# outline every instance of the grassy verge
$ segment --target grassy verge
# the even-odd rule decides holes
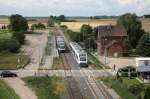
[[[104,66],[96,57],[92,55],[90,51],[86,51],[88,55],[88,57],[90,61],[91,65],[90,66],[94,69],[101,69],[105,68],[106,69],[111,69],[107,66]]]
[[[53,61],[52,70],[56,70],[60,69],[60,59],[58,58],[53,58]]]
[[[29,57],[30,56],[24,55],[15,54],[9,53],[0,53],[0,70],[8,70],[6,69],[14,70],[21,67],[22,66],[23,67],[28,64],[30,60]],[[17,68],[18,62],[18,57],[20,59],[20,63],[18,67]]]
[[[104,84],[110,88],[114,89],[116,92],[121,98],[122,99],[136,99],[138,98],[134,96],[136,95],[134,95],[128,90],[126,86],[125,86],[117,80],[115,78],[111,77],[103,77],[105,78],[100,78],[104,83]],[[133,83],[131,84],[135,83],[135,81],[130,81]]]
[[[35,91],[37,96],[38,96],[38,99],[59,99],[61,94],[62,94],[64,90],[64,86],[62,82],[61,84],[62,80],[63,79],[56,77],[29,77],[27,78],[23,78],[23,79],[29,87],[30,87]]]
[[[18,95],[16,94],[14,90],[9,87],[3,80],[0,80],[0,99],[20,99]]]

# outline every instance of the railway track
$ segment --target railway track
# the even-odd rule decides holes
[[[87,83],[88,84],[92,94],[94,95],[95,99],[113,99],[113,98],[101,83],[98,83],[96,79],[92,76],[91,76],[87,78],[85,78],[85,79]],[[90,73],[92,72],[88,69],[84,69],[82,68],[81,70],[82,72],[87,74],[87,72],[84,71],[88,71],[88,73]]]
[[[60,53],[60,57],[62,62],[62,69],[66,70],[63,72],[65,72],[65,76],[64,80],[65,78],[66,90],[68,91],[69,95],[69,99],[84,99],[84,98],[79,89],[77,83],[74,78],[75,77],[72,77],[71,67],[69,63],[66,55],[68,53],[62,53],[61,55]]]

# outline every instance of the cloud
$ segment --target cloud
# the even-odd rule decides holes
[[[137,15],[148,14],[150,13],[149,7],[150,5],[150,0],[0,0],[0,14],[8,14],[17,13],[22,14],[28,16],[43,16],[53,14],[57,15],[61,14],[70,15],[68,16],[80,15],[84,16],[89,15],[105,15],[103,14],[112,15],[119,15],[128,12],[133,12],[139,14]]]

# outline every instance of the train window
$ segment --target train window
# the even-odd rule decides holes
[[[80,61],[86,61],[86,57],[82,57],[81,59],[80,57]]]

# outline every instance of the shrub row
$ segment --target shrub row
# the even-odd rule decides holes
[[[15,39],[0,39],[0,52],[5,52],[3,51],[7,52],[11,52],[15,53],[18,52],[21,46],[19,42]]]

